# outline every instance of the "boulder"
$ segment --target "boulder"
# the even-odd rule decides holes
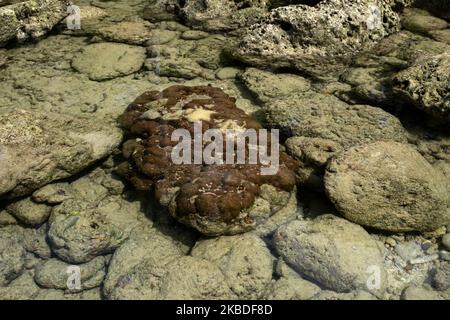
[[[325,186],[327,194],[341,214],[348,219],[359,224],[385,230],[397,232],[414,231],[432,231],[444,225],[447,220],[447,207],[449,203],[448,191],[443,176],[434,169],[415,149],[408,145],[394,142],[376,142],[370,144],[354,147],[342,153],[332,160],[327,169],[325,176]]]
[[[274,68],[291,67],[318,77],[331,77],[339,73],[342,69],[351,59],[354,54],[373,45],[378,41],[400,29],[400,18],[394,10],[390,1],[381,0],[377,1],[367,0],[348,1],[336,0],[324,0],[313,6],[301,4],[279,7],[271,11],[266,19],[251,26],[236,47],[233,55],[237,58],[252,65],[263,66]]]
[[[428,58],[420,59],[411,67],[396,74],[393,79],[394,92],[417,107],[445,122],[450,122],[450,50],[445,53]]]
[[[289,266],[302,275],[314,280],[329,289],[341,292],[346,292],[359,289],[368,291],[381,296],[386,286],[382,252],[378,244],[362,227],[332,215],[323,215],[311,221],[294,221],[279,228],[274,236],[274,244],[277,251]]]
[[[67,15],[65,1],[57,0],[31,0],[0,7],[0,47],[11,41],[16,40],[20,42],[30,39],[36,39],[42,37],[48,32]]]
[[[51,112],[19,110],[0,114],[0,157],[2,165],[0,169],[0,197],[12,198],[29,194],[41,187],[53,181],[72,176],[102,158],[110,154],[120,143],[122,139],[122,132],[114,126],[88,117],[79,117]]]

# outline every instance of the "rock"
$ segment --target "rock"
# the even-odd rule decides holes
[[[125,21],[114,24],[109,25],[105,27],[99,29],[97,34],[101,37],[106,41],[124,43],[132,45],[139,45],[145,43],[151,36],[150,25],[148,22],[140,20],[135,20],[133,21]],[[140,56],[140,54],[136,54],[136,58]]]
[[[224,275],[226,281],[233,292],[241,299],[260,299],[264,293],[267,286],[270,282],[272,278],[273,264],[273,258],[269,250],[261,239],[251,234],[242,235],[227,237],[221,237],[213,239],[199,240],[191,252],[192,257],[204,259],[214,263],[221,271]]]
[[[208,35],[209,37],[209,33],[201,31],[195,30],[187,30],[181,34],[181,39],[188,40],[198,40],[206,38]]]
[[[291,170],[295,161],[281,151],[278,171],[265,176],[261,162],[249,164],[247,151],[245,165],[225,164],[226,152],[222,153],[223,166],[214,161],[208,165],[205,161],[197,164],[186,163],[176,164],[172,158],[172,151],[175,145],[170,138],[175,129],[188,127],[194,130],[194,123],[198,121],[209,128],[221,129],[230,128],[241,128],[258,130],[262,126],[235,105],[235,99],[230,97],[218,88],[203,86],[194,87],[180,86],[173,86],[161,91],[148,91],[135,100],[120,119],[124,129],[134,135],[123,146],[123,156],[128,160],[119,166],[118,173],[131,182],[138,190],[147,191],[154,188],[157,201],[178,221],[197,230],[206,235],[231,235],[252,230],[286,205],[295,186],[295,177]],[[166,125],[168,119],[171,119],[171,126]],[[243,188],[246,192],[241,194],[238,190]]]
[[[415,241],[410,241],[406,242],[402,242],[398,243],[395,247],[395,252],[406,262],[410,262],[410,261],[423,255],[424,253],[419,243]]]
[[[359,289],[370,291],[378,295],[382,294],[386,285],[382,254],[378,245],[364,229],[343,219],[330,215],[323,215],[311,221],[294,221],[279,228],[273,237],[276,250],[291,267],[302,275],[315,280],[327,288],[340,292],[344,292]],[[379,279],[373,283],[371,279],[372,274]]]
[[[11,204],[6,207],[7,211],[17,218],[19,220],[24,223],[28,225],[35,226],[40,225],[46,221],[50,215],[51,207],[44,204],[40,204],[36,203],[29,197],[18,201]]]
[[[18,223],[18,222],[15,217],[10,214],[5,210],[0,210],[0,227],[11,225],[17,225]]]
[[[371,300],[378,300],[375,296],[371,294],[366,291],[358,290],[347,293],[341,293],[325,290],[323,290],[313,297],[312,298],[311,300],[366,300],[364,301]]]
[[[0,286],[0,300],[30,300],[37,296],[40,291],[40,289],[34,281],[33,276],[30,272],[24,272],[21,276],[17,278],[13,281],[6,287]]]
[[[446,29],[444,30],[440,30],[430,31],[429,34],[431,37],[437,41],[444,42],[442,43],[450,44],[450,29]]]
[[[181,10],[182,16],[187,23],[194,28],[198,28],[209,31],[230,31],[245,27],[257,22],[259,18],[264,15],[269,1],[265,0],[251,0],[243,2],[232,0],[213,0],[206,2],[199,0],[186,0]]]
[[[101,284],[105,276],[105,257],[97,257],[89,262],[81,265],[75,266],[66,263],[56,259],[51,259],[44,262],[35,268],[35,274],[34,278],[37,284],[44,288],[61,289],[71,291],[85,290],[95,288]],[[70,267],[78,267],[80,272],[80,277],[81,289],[73,289],[68,286],[69,285]]]
[[[427,35],[430,31],[446,29],[448,27],[448,23],[444,20],[432,16],[426,11],[418,9],[412,8],[404,10],[402,17],[402,24],[403,28],[412,32],[423,34]]]
[[[446,122],[450,122],[450,50],[448,52],[419,61],[411,67],[395,75],[393,79],[394,92],[417,107],[432,115]]]
[[[416,231],[433,231],[446,223],[447,219],[448,192],[442,176],[415,150],[411,146],[394,142],[376,142],[370,144],[354,147],[342,153],[329,164],[325,177],[325,186],[327,194],[338,210],[348,219],[359,224],[385,230],[397,232]]]
[[[433,285],[437,290],[442,291],[448,290],[450,287],[450,262],[441,262],[441,263],[436,269],[433,276]]]
[[[38,229],[34,229],[28,228],[24,230],[23,247],[29,252],[40,258],[44,259],[48,259],[52,256],[52,252],[50,247],[47,242],[47,225],[45,224]]]
[[[399,30],[400,20],[387,1],[374,2],[367,0],[345,2],[338,0],[325,0],[314,6],[302,5],[293,5],[281,7],[272,10],[266,19],[259,23],[252,25],[235,48],[234,56],[239,59],[249,64],[274,68],[291,67],[318,77],[332,77],[339,73],[355,53],[371,46],[378,41]]]
[[[401,298],[403,300],[442,300],[442,299],[437,292],[431,290],[423,287],[413,286],[408,286],[403,292]]]
[[[167,264],[170,262],[180,258],[183,254],[177,245],[169,238],[155,229],[144,230],[128,240],[115,252],[109,266],[107,276],[104,283],[103,291],[106,297],[110,299],[156,299],[160,298],[160,288],[161,278],[167,270]]]
[[[337,143],[331,140],[317,138],[299,137],[295,136],[288,139],[285,144],[286,144],[287,152],[295,159],[299,161],[299,165],[296,171],[297,183],[308,187],[317,191],[323,191],[323,177],[326,165],[328,164],[328,161],[342,150],[341,146]]]
[[[228,286],[224,276],[216,265],[206,260],[187,256],[177,259],[168,265],[167,271],[163,277],[161,287],[162,298],[170,300],[200,300],[205,299],[212,300],[234,299],[234,295]]]
[[[292,74],[284,73],[275,74],[270,72],[261,70],[254,68],[245,69],[247,70],[238,76],[244,84],[259,101],[263,103],[267,103],[273,99],[282,99],[293,95],[299,93],[308,91],[311,87],[310,82],[304,78],[300,76]]]
[[[112,196],[104,199],[98,202],[87,202],[82,200],[72,199],[66,201],[53,209],[49,224],[48,239],[54,253],[61,259],[69,263],[79,264],[88,262],[97,256],[113,252],[116,249],[127,239],[131,232],[138,224],[138,218],[140,214],[140,204],[135,202],[131,203],[120,198]]]
[[[140,70],[144,63],[146,56],[144,48],[130,45],[104,42],[92,44],[84,48],[82,52],[75,56],[72,62],[72,67],[78,71],[88,76],[90,80],[98,81],[107,80],[131,74]]]
[[[277,274],[279,278],[271,283],[268,287],[264,299],[271,300],[308,300],[317,294],[321,291],[320,287],[302,278],[284,262],[282,261],[277,264]]]
[[[162,29],[152,29],[150,33],[150,38],[147,42],[146,44],[149,45],[162,45],[168,43],[173,40],[179,36],[179,32],[170,30]]]
[[[0,156],[2,163],[0,170],[0,196],[8,198],[26,195],[43,186],[53,181],[71,176],[112,152],[122,140],[122,133],[115,126],[108,126],[102,121],[86,117],[78,117],[50,112],[17,110],[0,115]]]
[[[25,258],[26,253],[22,245],[22,239],[20,235],[18,227],[14,226],[4,227],[0,229],[0,287],[7,285],[21,274],[24,270]]]
[[[443,236],[442,240],[442,244],[446,250],[450,250],[450,233],[447,233],[447,234]]]
[[[240,69],[232,67],[226,67],[219,69],[216,73],[216,75],[217,79],[222,80],[231,79],[235,79],[238,74],[240,71]]]
[[[49,184],[37,190],[32,194],[32,198],[35,202],[42,203],[55,204],[59,204],[68,199],[72,198],[71,192],[73,191],[70,188],[69,183],[65,182],[61,182],[57,183]]]
[[[66,6],[63,1],[55,0],[30,0],[7,6],[0,7],[0,47],[11,41],[16,40],[20,42],[30,39],[36,39],[42,37],[48,32],[67,15],[66,10]]]
[[[333,96],[309,91],[304,93],[297,94],[284,99],[273,100],[263,108],[270,126],[278,128],[287,136],[301,136],[311,138],[331,140],[345,148],[356,145],[381,140],[390,140],[402,142],[406,142],[406,133],[399,120],[390,114],[379,108],[365,105],[350,105],[345,103]]]
[[[179,5],[178,0],[150,0],[146,1],[147,5],[143,11],[143,18],[150,21],[154,22],[163,21],[174,21],[178,19],[177,11],[179,10]]]

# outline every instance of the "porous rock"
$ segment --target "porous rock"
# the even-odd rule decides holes
[[[29,0],[7,6],[0,7],[0,47],[12,40],[23,41],[30,39],[36,39],[41,37],[48,32],[67,15],[65,2],[60,0]]]
[[[2,165],[0,169],[0,197],[10,198],[29,194],[35,190],[53,181],[72,176],[96,161],[108,155],[118,146],[122,139],[122,133],[118,128],[87,117],[78,117],[50,112],[17,110],[0,115],[0,157]]]
[[[323,215],[311,221],[294,221],[280,227],[274,235],[274,242],[276,250],[286,262],[290,266],[299,273],[318,282],[327,288],[340,292],[346,292],[358,289],[369,291],[377,295],[381,295],[385,287],[385,272],[383,268],[383,257],[377,242],[361,227],[345,220],[331,215]],[[380,279],[379,286],[369,286],[370,272],[378,271]]]
[[[261,239],[254,235],[250,234],[243,234],[245,235],[225,236],[213,239],[199,240],[191,252],[192,256],[210,261],[219,267],[231,289],[240,299],[260,299],[264,293],[265,289],[272,279],[273,265],[273,258],[269,250]]]
[[[355,147],[342,153],[330,162],[325,177],[325,186],[327,194],[340,212],[348,219],[359,224],[385,230],[398,232],[411,231],[432,231],[444,225],[447,220],[448,192],[444,179],[415,149],[408,145],[394,142],[377,142]]]
[[[292,67],[319,77],[328,77],[339,72],[355,53],[369,47],[385,37],[399,30],[401,20],[388,1],[359,0],[355,1],[325,0],[314,6],[310,6],[302,4],[280,7],[271,11],[266,19],[251,26],[245,34],[233,53],[238,59],[253,65],[272,67]]]

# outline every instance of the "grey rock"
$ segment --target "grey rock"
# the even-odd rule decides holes
[[[50,215],[51,207],[44,204],[39,204],[35,202],[29,197],[18,201],[11,204],[6,207],[7,211],[23,223],[28,225],[35,226],[40,225],[46,221]]]
[[[400,24],[399,16],[392,9],[392,4],[387,1],[377,1],[361,0],[355,1],[328,0],[319,2],[316,6],[300,5],[294,5],[276,8],[270,12],[269,16],[260,23],[254,24],[236,47],[234,54],[237,58],[253,65],[272,67],[292,67],[319,77],[329,77],[338,73],[354,54],[370,46],[387,36],[399,30]]]
[[[110,263],[107,276],[104,283],[103,292],[108,299],[156,299],[160,298],[160,289],[162,277],[167,270],[167,264],[172,261],[180,258],[183,254],[179,247],[172,241],[170,237],[166,236],[155,229],[144,229],[128,240],[115,252]]]
[[[48,32],[67,15],[65,3],[59,0],[29,0],[7,6],[0,7],[0,46],[1,46],[12,40],[23,41],[30,39],[36,39],[42,37]]]
[[[84,48],[82,52],[75,56],[72,62],[72,67],[78,71],[88,76],[90,80],[98,81],[107,80],[131,74],[140,70],[144,63],[146,55],[145,53],[145,49],[141,47],[115,43],[109,43],[105,42],[92,44]]]
[[[48,239],[54,253],[61,259],[67,262],[76,264],[88,262],[97,256],[112,252],[120,246],[128,237],[133,229],[139,224],[140,208],[140,204],[136,202],[131,202],[125,201],[119,197],[109,197],[96,203],[82,201],[74,199],[68,200],[53,209],[49,224]]]
[[[225,277],[216,265],[206,260],[187,256],[175,260],[167,266],[167,271],[161,279],[161,298],[172,300],[192,300],[211,299],[215,300],[228,299],[234,299],[235,296],[227,284]]]
[[[311,299],[312,300],[361,300],[365,301],[370,300],[378,300],[376,299],[378,298],[366,291],[361,290],[357,290],[352,292],[346,293],[342,293],[325,290],[320,292]]]
[[[50,182],[71,176],[112,152],[122,140],[122,132],[114,126],[86,117],[76,117],[57,113],[19,110],[8,113],[0,114],[0,156],[2,163],[0,170],[0,196],[10,198],[28,194]]]
[[[74,266],[57,259],[50,259],[35,267],[35,274],[34,278],[37,284],[44,288],[60,289],[70,291],[79,291],[95,288],[101,284],[105,276],[105,257],[97,257],[89,262],[81,265]],[[80,271],[80,279],[81,289],[74,289],[69,287],[70,267],[78,267]]]
[[[436,289],[440,291],[444,291],[450,288],[450,262],[441,262],[439,266],[437,267],[433,276],[433,285]]]
[[[330,289],[340,292],[345,292],[360,289],[372,292],[377,295],[382,295],[385,287],[385,272],[383,268],[383,257],[377,242],[362,228],[343,219],[330,215],[324,215],[311,221],[294,221],[279,228],[273,237],[276,250],[291,267],[302,275],[312,279]],[[371,286],[370,279],[371,267],[379,272],[380,280],[379,286]]]
[[[0,300],[30,300],[37,296],[40,291],[40,289],[34,280],[31,272],[24,272],[21,276],[17,278],[13,281],[6,287],[0,286]]]
[[[320,287],[313,283],[304,279],[284,262],[282,260],[278,262],[277,269],[277,275],[280,277],[276,280],[273,280],[271,284],[267,288],[266,294],[263,298],[270,300],[307,300],[318,294],[321,290]]]
[[[52,255],[51,249],[47,242],[47,225],[45,224],[38,229],[34,229],[28,228],[24,230],[24,234],[23,247],[29,252],[43,259],[49,259]]]
[[[18,222],[14,216],[13,216],[5,210],[0,210],[0,227],[11,225],[17,225],[18,223]]]
[[[448,52],[428,58],[418,60],[414,65],[394,76],[393,80],[394,92],[417,107],[432,115],[446,122],[450,122],[450,50]]]
[[[288,136],[300,136],[325,139],[333,141],[345,148],[359,144],[382,140],[389,140],[406,142],[406,133],[398,119],[379,108],[365,105],[350,105],[345,103],[333,96],[310,91],[291,96],[285,99],[274,100],[264,108],[269,125],[278,128]]]
[[[11,226],[9,227],[4,227],[0,229],[0,287],[7,285],[21,274],[24,270],[26,252],[22,245],[22,239],[19,226]]]
[[[265,13],[269,3],[269,0],[250,0],[246,1],[226,0],[213,0],[209,1],[193,0],[186,0],[181,10],[181,14],[188,24],[196,28],[211,31],[231,31],[248,26],[258,21]]]
[[[225,276],[226,281],[233,292],[241,299],[260,299],[272,278],[273,264],[273,258],[269,250],[261,239],[252,234],[246,234],[242,235],[232,236],[227,237],[225,236],[213,239],[206,239],[198,241],[190,253],[194,257],[207,260],[215,264]]]
[[[444,225],[447,220],[448,191],[443,177],[413,148],[409,145],[392,142],[376,142],[370,144],[354,147],[342,153],[329,164],[325,177],[325,184],[326,192],[340,213],[353,222],[363,225],[385,230],[400,232],[405,231],[432,231]]]
[[[442,240],[442,244],[446,250],[450,250],[450,233],[447,233],[447,234],[443,236]]]
[[[402,15],[402,25],[404,29],[414,32],[427,35],[430,31],[446,29],[448,27],[448,23],[444,20],[438,18],[431,15],[426,11],[418,9],[412,8],[404,11]]]
[[[268,71],[261,70],[254,68],[249,68],[239,75],[239,78],[244,84],[259,101],[263,103],[267,103],[273,99],[282,99],[296,94],[302,92],[310,91],[311,86],[310,82],[306,79],[298,75],[283,73],[276,74]]]
[[[402,292],[401,299],[404,300],[442,300],[438,293],[432,290],[423,287],[413,286],[409,286]]]
[[[37,190],[32,194],[32,198],[35,202],[42,203],[55,204],[59,204],[68,199],[72,197],[71,193],[72,191],[70,188],[69,183],[65,182],[60,182],[56,183],[49,184]]]

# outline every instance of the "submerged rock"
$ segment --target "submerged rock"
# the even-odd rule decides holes
[[[72,62],[72,67],[78,71],[87,75],[91,80],[98,81],[111,79],[131,74],[140,70],[144,63],[146,56],[145,49],[141,47],[115,43],[108,43],[96,43],[85,47],[81,53],[75,56]]]
[[[227,282],[233,292],[241,299],[260,299],[264,293],[267,286],[270,282],[272,278],[273,266],[273,258],[269,250],[261,239],[254,235],[248,234],[234,236],[224,237],[213,239],[206,239],[198,241],[191,253],[192,256],[210,261],[217,265],[224,275]]]
[[[7,206],[7,211],[19,220],[24,223],[30,225],[39,225],[45,222],[48,218],[50,216],[51,208],[46,205],[36,203],[29,198],[25,198],[11,204]]]
[[[20,42],[29,39],[36,39],[43,36],[49,31],[67,15],[65,2],[60,0],[30,0],[7,6],[0,7],[0,47],[4,45],[9,41],[16,40]]]
[[[50,112],[16,110],[11,112],[0,114],[0,157],[2,165],[0,169],[0,197],[11,198],[28,194],[52,181],[68,177],[79,172],[96,161],[110,154],[118,145],[121,141],[122,137],[120,130],[115,127],[87,117],[77,117]]]
[[[449,202],[448,191],[443,177],[415,150],[409,145],[392,142],[376,142],[374,143],[352,148],[344,152],[331,161],[325,176],[325,186],[327,194],[340,212],[348,219],[359,224],[385,230],[397,232],[414,231],[432,231],[444,225],[448,221],[447,208]]]
[[[345,220],[331,215],[323,215],[311,221],[294,221],[279,228],[274,236],[274,242],[276,250],[291,267],[302,275],[315,280],[327,288],[340,292],[346,292],[359,289],[368,291],[381,296],[385,287],[385,272],[383,268],[383,260],[381,251],[376,241],[361,227]],[[380,279],[378,283],[372,283],[369,276],[376,271]]]
[[[245,27],[255,23],[265,14],[270,1],[268,0],[247,0],[243,1],[237,0],[212,0],[208,1],[198,0],[186,0],[180,11],[181,15],[187,23],[193,27],[211,31],[230,31]]]
[[[54,259],[47,260],[35,268],[35,274],[34,278],[37,284],[44,288],[61,289],[71,291],[81,291],[94,288],[101,284],[105,276],[105,257],[98,257],[85,264],[78,265],[80,272],[80,281],[81,289],[73,289],[68,287],[68,282],[70,274],[70,267],[76,267],[60,260]]]
[[[294,5],[277,8],[271,11],[268,17],[261,22],[251,26],[235,49],[234,56],[239,59],[250,64],[271,67],[292,67],[319,77],[328,77],[339,72],[343,65],[347,64],[354,54],[370,46],[387,36],[399,30],[400,26],[400,17],[392,10],[390,1],[378,0],[380,1],[362,0],[353,1],[325,0],[314,6],[302,5]]]
[[[22,239],[19,227],[15,226],[8,227],[4,227],[0,229],[0,288],[7,285],[21,274],[25,268],[25,258],[26,252],[22,245]]]
[[[403,28],[412,32],[419,33],[427,35],[431,31],[445,29],[449,26],[446,21],[438,18],[431,15],[426,11],[417,9],[408,9],[403,12],[402,17],[402,24]]]
[[[414,105],[428,113],[446,122],[450,122],[450,50],[445,53],[428,58],[419,60],[414,65],[407,69],[400,72],[393,77],[394,92],[406,99]]]
[[[148,91],[138,98],[128,108],[121,119],[122,126],[135,137],[124,143],[123,154],[127,161],[120,166],[119,173],[130,181],[137,189],[148,191],[154,187],[156,198],[169,212],[177,220],[208,235],[233,234],[245,232],[253,229],[287,204],[295,184],[295,177],[291,170],[296,162],[281,151],[279,169],[275,174],[262,175],[260,171],[264,167],[259,161],[255,164],[248,164],[249,151],[245,153],[246,164],[209,164],[204,161],[198,164],[175,164],[171,158],[173,149],[178,142],[171,141],[171,136],[175,129],[185,129],[188,134],[194,133],[194,124],[202,123],[203,130],[215,128],[224,135],[226,129],[248,129],[259,130],[261,125],[235,106],[235,101],[220,89],[211,87],[196,87],[174,86],[161,92],[155,91]],[[211,141],[203,141],[202,150]],[[220,157],[225,162],[225,151]],[[192,146],[193,141],[188,141],[188,148]]]

